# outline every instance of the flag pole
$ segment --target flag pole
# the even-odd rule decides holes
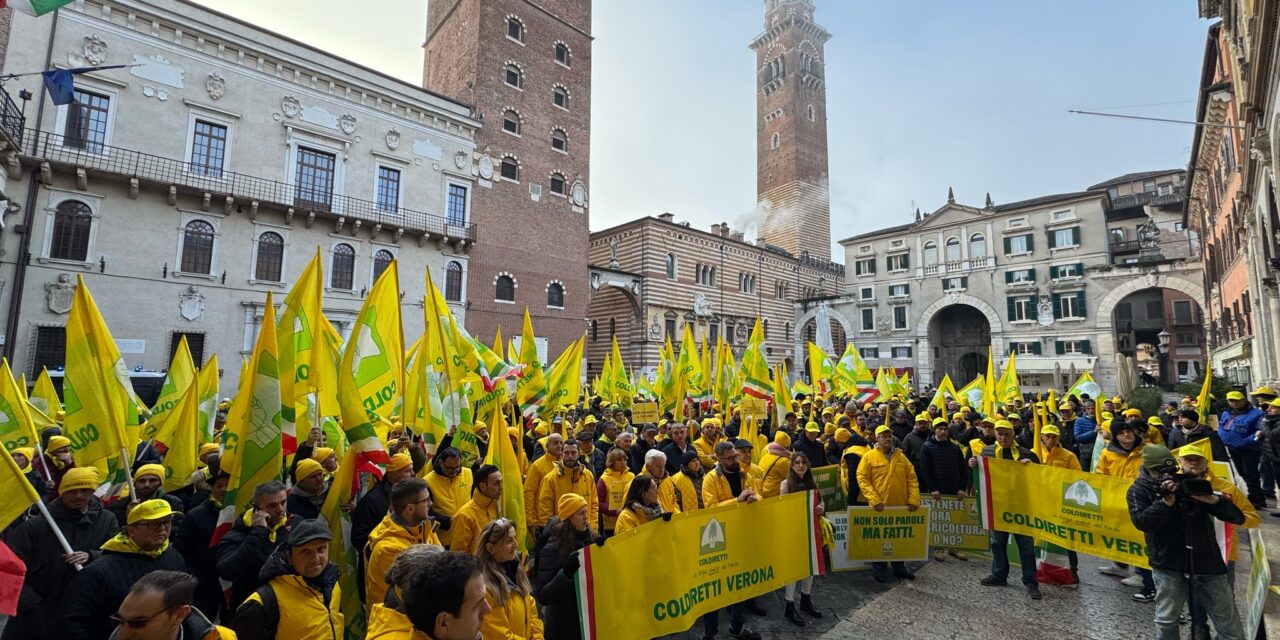
[[[54,484],[49,467],[48,465],[43,463],[44,453],[42,447],[37,439],[35,443],[35,449],[37,456],[41,459],[42,463],[41,466],[44,471],[46,480],[52,485]]]
[[[130,501],[136,501],[136,493],[126,447],[121,446],[121,457],[122,467],[125,474],[129,490]]]
[[[47,508],[42,500],[37,500],[36,505],[45,520],[63,549],[69,555],[74,553],[68,542],[52,517]],[[82,569],[82,565],[78,564],[74,565],[78,571]]]

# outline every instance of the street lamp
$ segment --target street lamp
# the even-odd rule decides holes
[[[1168,353],[1171,340],[1171,334],[1166,330],[1162,330],[1158,335],[1158,347],[1161,354],[1166,356]]]

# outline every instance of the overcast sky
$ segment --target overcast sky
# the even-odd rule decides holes
[[[910,221],[914,205],[929,211],[941,206],[951,185],[960,203],[981,205],[988,191],[997,203],[1075,190],[1130,171],[1186,167],[1192,127],[1068,114],[1067,109],[1099,110],[1161,118],[1192,119],[1208,21],[1198,19],[1194,0],[1080,0],[1053,3],[1016,0],[901,2],[817,0],[816,20],[834,35],[826,48],[833,239]],[[669,211],[701,228],[723,221],[752,232],[755,202],[755,58],[746,45],[764,28],[762,0],[595,0],[594,13],[591,229],[603,229],[636,217]],[[347,0],[201,0],[205,4],[416,83],[420,81],[426,10],[425,0],[381,0],[354,4]]]

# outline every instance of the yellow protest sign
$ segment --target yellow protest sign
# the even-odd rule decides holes
[[[952,549],[983,554],[989,550],[989,534],[981,522],[979,505],[976,498],[970,497],[960,498],[944,496],[936,499],[927,497],[922,500],[923,505],[930,508],[929,529],[929,546],[933,548]]]
[[[749,418],[753,418],[759,422],[764,420],[768,416],[767,409],[768,404],[765,399],[748,395],[744,395],[740,402],[741,417],[744,421]]]
[[[847,559],[851,561],[869,562],[894,561],[923,561],[928,559],[929,531],[929,509],[923,507],[911,512],[907,507],[886,507],[881,511],[876,511],[872,506],[848,508]]]
[[[631,422],[634,424],[655,424],[659,421],[658,407],[656,402],[641,402],[633,404],[631,411]]]
[[[826,514],[833,514],[837,512],[843,512],[848,506],[848,500],[840,481],[840,465],[828,465],[810,469],[819,492],[822,503]]]
[[[806,492],[775,497],[750,504],[737,504],[674,515],[669,522],[655,521],[614,537],[604,546],[587,545],[576,579],[582,636],[586,640],[642,640],[689,630],[702,614],[778,589],[787,583],[822,572],[821,542],[811,495]],[[648,563],[642,571],[636,571],[636,558],[662,558],[661,562]]]
[[[1125,496],[1133,480],[1035,464],[1022,464],[1014,461],[980,457],[979,484],[982,500],[982,521],[987,529],[1026,535],[1072,550],[1145,568],[1149,567],[1145,546],[1145,536],[1132,525]]]

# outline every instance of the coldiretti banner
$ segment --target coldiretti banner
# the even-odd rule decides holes
[[[983,522],[988,529],[1027,535],[1076,551],[1145,568],[1149,566],[1146,554],[1144,535],[1133,526],[1128,513],[1126,494],[1132,481],[1128,479],[980,456],[979,478]]]
[[[750,504],[737,504],[674,515],[669,522],[658,520],[609,539],[604,546],[588,545],[576,578],[583,637],[588,640],[645,640],[687,630],[705,613],[770,592],[796,580],[821,573],[820,534],[810,492],[779,496]],[[662,560],[638,566],[637,559],[648,557]]]
[[[886,507],[880,512],[869,506],[848,508],[847,557],[849,561],[873,562],[890,561],[922,561],[928,559],[930,510],[926,507],[911,511],[906,507]]]

